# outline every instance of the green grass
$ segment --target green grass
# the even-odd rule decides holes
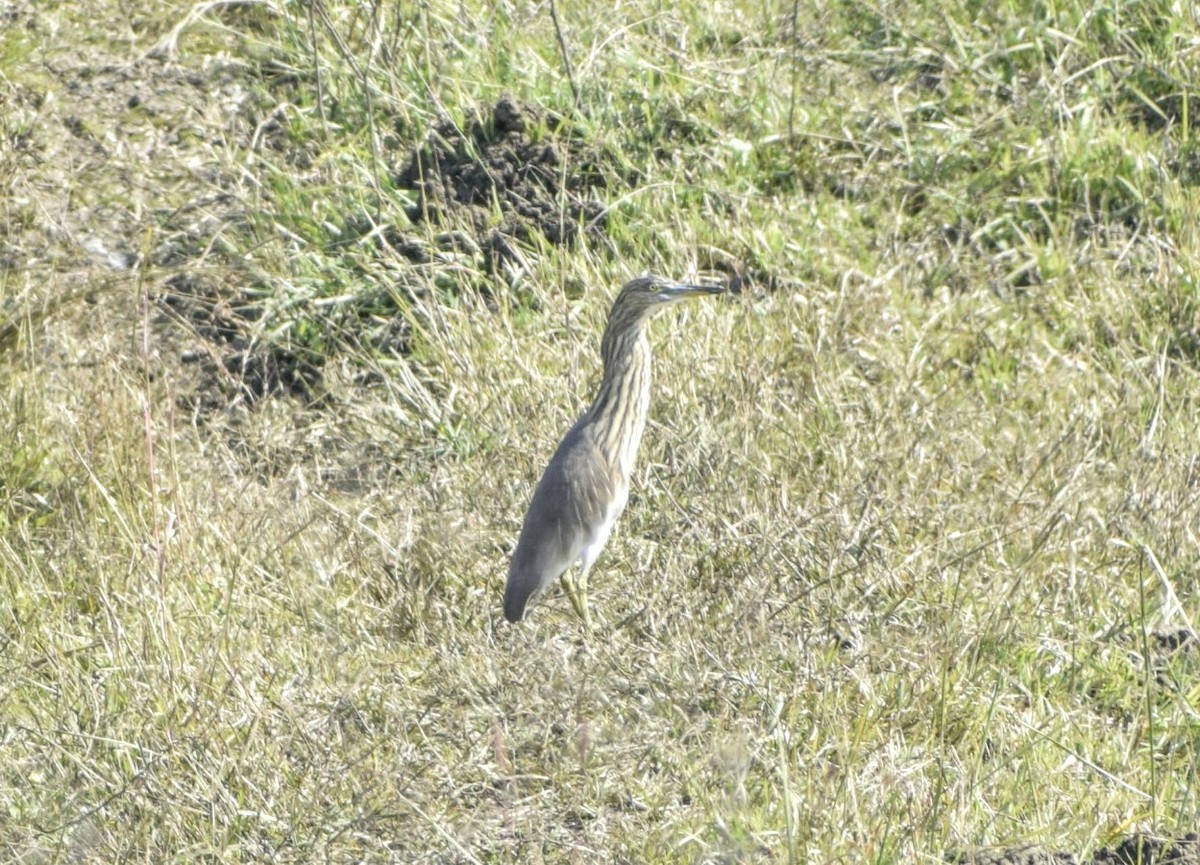
[[[988,4],[736,3],[740,16],[705,4],[558,5],[581,99],[576,108],[547,7],[539,4],[261,4],[91,3],[23,11],[0,42],[0,179],[0,593],[0,858],[25,862],[165,862],[937,862],[955,848],[1032,842],[1085,855],[1138,827],[1172,835],[1197,830],[1198,655],[1161,651],[1154,637],[1195,621],[1200,515],[1200,221],[1195,12],[1186,3],[1085,0]],[[587,635],[556,592],[519,628],[500,619],[501,583],[533,482],[598,380],[598,337],[615,287],[643,269],[690,277],[732,260],[773,278],[775,287],[689,306],[656,320],[653,411],[629,508],[590,581],[598,628]],[[464,126],[506,94],[566,115],[604,179],[609,232],[568,249],[527,241],[524,270],[489,272],[478,255],[446,245],[443,224],[412,223],[394,175],[442,115]],[[235,312],[249,347],[320,368],[312,390],[252,400],[214,360],[231,347],[180,310],[200,308],[217,324]],[[181,271],[211,291],[169,308],[158,301]],[[143,254],[130,271],[112,271],[82,244]],[[394,236],[422,241],[434,254],[422,265],[396,254]]]

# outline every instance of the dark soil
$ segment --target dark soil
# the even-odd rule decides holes
[[[1157,632],[1153,634],[1154,646],[1159,652],[1169,656],[1180,655],[1195,655],[1199,647],[1196,634],[1189,629],[1183,628],[1175,631],[1163,632]]]
[[[394,176],[398,186],[417,192],[417,201],[406,213],[414,223],[434,223],[449,227],[467,225],[473,239],[466,245],[482,251],[487,271],[496,272],[504,263],[521,263],[520,244],[570,245],[582,236],[599,238],[606,234],[608,210],[596,194],[607,187],[607,177],[619,177],[622,182],[636,183],[636,178],[623,172],[598,149],[590,145],[560,116],[504,95],[487,114],[475,117],[464,129],[445,119],[432,130],[426,142],[409,154],[403,168]],[[785,282],[758,264],[749,252],[742,258],[701,250],[702,256],[709,252],[705,267],[721,274],[729,290],[736,293],[758,289],[775,291]],[[412,261],[422,263],[424,246],[400,237],[392,245]]]
[[[285,393],[313,400],[321,378],[321,359],[279,346],[259,346],[250,335],[251,325],[261,314],[259,307],[244,296],[224,298],[219,288],[197,273],[182,271],[167,279],[157,298],[160,304],[193,329],[210,350],[189,350],[181,357],[184,363],[198,365],[204,386],[181,398],[187,409],[211,410],[221,408],[234,399],[242,398],[252,401],[270,394]]]
[[[1200,640],[1194,632],[1187,628],[1150,633],[1144,648],[1138,635],[1125,635],[1130,642],[1130,652],[1153,678],[1156,685],[1166,687],[1179,687],[1178,677],[1186,671],[1193,670],[1200,655]]]
[[[1091,858],[1077,859],[1073,854],[1060,851],[1050,851],[1040,847],[1028,845],[955,853],[948,861],[962,865],[1200,865],[1200,835],[1192,833],[1173,839],[1136,832],[1114,845],[1097,850]]]
[[[395,177],[398,186],[417,192],[417,200],[407,214],[414,223],[430,222],[469,225],[491,271],[521,256],[515,243],[543,239],[551,245],[570,244],[582,234],[599,236],[605,232],[607,212],[604,204],[589,193],[605,185],[598,159],[560,116],[503,96],[486,116],[477,117],[463,129],[445,119],[432,130],[427,142],[412,152]]]
[[[949,861],[958,865],[1075,865],[1077,859],[1069,853],[1053,852],[1031,845],[1019,845],[1009,848],[991,849],[960,853],[950,857]]]

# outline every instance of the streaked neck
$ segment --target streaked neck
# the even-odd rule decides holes
[[[606,332],[602,343],[603,375],[598,392],[588,412],[589,418],[595,431],[595,441],[609,464],[620,471],[626,482],[632,470],[633,461],[643,433],[650,402],[651,354],[645,331],[645,319],[640,319],[612,332]]]

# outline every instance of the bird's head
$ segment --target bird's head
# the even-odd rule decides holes
[[[681,301],[690,297],[723,293],[725,289],[719,286],[679,283],[654,274],[646,274],[632,279],[623,286],[614,303],[613,310],[624,309],[644,316],[660,307]]]
[[[726,289],[716,286],[679,283],[648,273],[626,283],[618,294],[612,306],[602,343],[601,350],[606,366],[621,354],[620,347],[626,339],[641,336],[644,324],[654,312],[666,306],[691,297],[723,293]]]

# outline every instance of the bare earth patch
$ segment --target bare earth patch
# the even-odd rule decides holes
[[[575,135],[564,118],[505,96],[488,112],[471,120],[464,130],[448,119],[435,126],[425,144],[413,151],[395,179],[400,186],[417,192],[417,201],[408,211],[412,222],[465,220],[471,227],[491,269],[521,259],[515,242],[529,242],[541,238],[550,245],[570,244],[579,234],[602,235],[606,224],[606,206],[591,193],[603,187],[603,175],[595,166],[596,155]],[[500,208],[500,224],[494,224],[494,210]]]
[[[1136,833],[1125,838],[1115,845],[1098,850],[1092,857],[1080,860],[1068,852],[1051,851],[1035,846],[1019,846],[960,854],[950,860],[961,865],[1195,865],[1200,862],[1200,835],[1192,832],[1175,839]]]

